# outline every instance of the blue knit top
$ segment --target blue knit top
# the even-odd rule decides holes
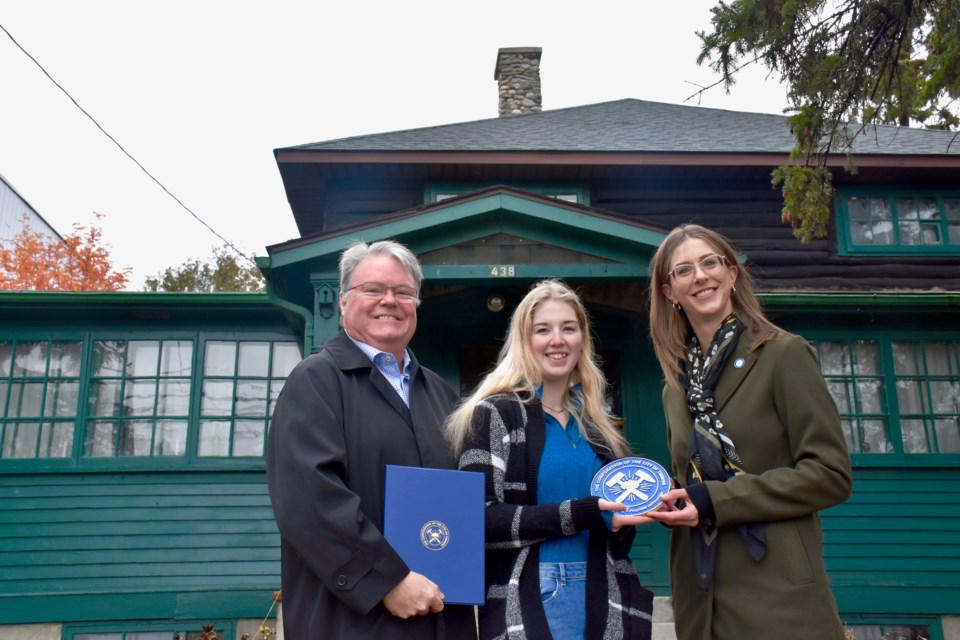
[[[602,461],[585,440],[574,417],[570,415],[565,429],[552,415],[545,413],[546,441],[538,473],[537,500],[539,504],[558,504],[566,500],[589,496],[592,478],[602,465]],[[586,562],[590,532],[585,530],[572,535],[556,537],[544,541],[540,547],[540,561],[553,563],[562,562]]]

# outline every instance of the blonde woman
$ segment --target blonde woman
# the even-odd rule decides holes
[[[631,452],[604,403],[606,382],[596,363],[586,309],[574,291],[558,280],[545,280],[534,285],[515,310],[496,367],[447,420],[447,432],[461,469],[486,473],[486,544],[487,581],[486,603],[479,612],[480,640],[492,638],[580,639],[650,638],[652,594],[641,586],[629,557],[636,525],[652,522],[648,517],[620,515],[625,506],[590,496],[590,481],[602,465]]]

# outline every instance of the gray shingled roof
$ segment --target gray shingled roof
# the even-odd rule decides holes
[[[735,153],[788,153],[794,144],[784,116],[730,111],[629,99],[515,116],[354,137],[295,146],[282,150],[423,152],[428,151],[465,151],[648,152]],[[867,134],[858,138],[854,151],[861,154],[960,155],[960,137],[955,140],[956,132],[903,128],[885,126],[869,129]]]

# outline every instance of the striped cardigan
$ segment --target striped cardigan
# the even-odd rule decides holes
[[[536,398],[526,402],[517,394],[497,394],[481,401],[474,412],[471,430],[465,442],[459,462],[459,469],[484,472],[486,476],[486,603],[479,609],[480,640],[550,640],[551,636],[541,601],[539,582],[539,543],[549,538],[589,530],[586,595],[587,640],[647,639],[651,637],[652,593],[641,586],[629,556],[635,532],[633,527],[625,527],[616,533],[610,532],[603,520],[596,497],[580,497],[557,504],[537,505],[537,477],[546,437],[543,407]],[[603,449],[598,452],[605,463],[613,460],[610,451]]]

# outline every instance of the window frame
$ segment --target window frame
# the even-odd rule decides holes
[[[102,458],[118,459],[137,458],[181,458],[189,455],[189,437],[191,418],[191,408],[194,390],[194,371],[198,363],[197,340],[191,337],[170,336],[158,337],[133,336],[122,338],[92,338],[90,344],[87,394],[80,399],[83,418],[79,431],[83,437],[80,446],[80,457],[87,460]],[[184,445],[184,456],[159,456],[152,452],[148,455],[135,455],[125,456],[120,453],[124,424],[147,421],[152,424],[151,439],[151,450],[158,427],[158,423],[163,416],[157,411],[158,390],[164,383],[171,380],[188,381],[190,389],[186,409],[187,436]],[[131,344],[137,342],[158,342],[157,366],[153,375],[128,374],[124,369],[128,362]],[[111,456],[90,456],[85,453],[89,426],[95,421],[116,423],[118,430],[113,439],[112,447],[115,453]],[[165,376],[161,369],[161,362],[165,344],[190,343],[190,376]],[[123,343],[123,362],[117,375],[102,375],[94,377],[93,367],[96,360],[96,343]],[[116,383],[119,391],[118,398],[121,409],[116,415],[98,415],[90,409],[90,394],[97,383]],[[148,414],[128,413],[123,409],[126,405],[126,389],[149,383],[154,388],[153,407]],[[182,422],[185,417],[181,414],[178,418]]]
[[[290,341],[242,338],[232,339],[207,337],[203,343],[202,366],[198,359],[199,401],[195,415],[197,421],[195,453],[195,457],[200,459],[221,458],[263,458],[266,454],[266,438],[276,399],[272,392],[277,381],[282,390],[287,377],[275,375],[274,366],[276,362],[277,344],[290,343]],[[244,456],[234,455],[233,450],[236,443],[237,422],[263,422],[263,441],[261,445],[261,453],[257,456]],[[229,455],[204,455],[200,453],[201,443],[201,436],[205,422],[230,422],[227,447]],[[266,386],[265,413],[256,415],[239,413],[237,405],[238,389],[244,384],[249,384],[259,382]],[[223,413],[205,412],[203,404],[205,387],[206,382],[231,383],[230,411]],[[266,343],[268,349],[267,370],[263,376],[241,371],[243,349],[241,343],[253,344]],[[207,372],[207,348],[211,343],[234,344],[232,374]]]
[[[838,190],[835,206],[835,215],[837,223],[838,256],[960,256],[960,243],[949,243],[949,227],[944,204],[944,199],[960,199],[960,191],[952,190],[933,190],[929,192],[902,189],[884,190],[875,189],[859,190]],[[899,242],[899,224],[900,219],[897,215],[897,200],[905,198],[935,200],[941,212],[940,228],[944,242],[937,245],[906,245]],[[895,243],[884,245],[867,245],[854,243],[852,234],[849,204],[850,199],[857,197],[867,199],[885,199],[890,207]]]
[[[427,183],[424,188],[424,204],[434,204],[455,197],[501,184],[543,196],[556,198],[561,201],[587,206],[590,205],[590,192],[588,183],[556,183],[523,182],[515,184],[505,183]],[[574,195],[577,200],[569,200],[560,196]]]
[[[0,398],[0,410],[4,411],[0,419],[0,459],[17,460],[64,460],[74,455],[74,445],[70,446],[70,453],[66,456],[44,457],[2,458],[9,429],[19,430],[22,424],[36,423],[37,427],[36,441],[34,445],[35,453],[41,445],[44,424],[63,423],[72,423],[73,442],[75,446],[83,377],[83,342],[77,339],[43,336],[41,337],[11,337],[2,341],[17,345],[33,343],[42,343],[46,345],[42,375],[16,375],[15,367],[17,350],[16,345],[10,352],[10,371],[0,371],[0,381],[7,385],[5,392]],[[42,384],[42,388],[37,416],[7,416],[13,396],[12,392],[16,384],[23,386],[28,385]],[[52,415],[48,415],[48,401],[52,383],[67,383],[73,381],[77,383],[77,405],[72,415],[58,415],[55,410]],[[56,344],[80,344],[80,361],[75,375],[51,374],[50,367],[52,363],[50,346]]]
[[[900,626],[925,626],[929,628],[930,634],[929,640],[944,640],[944,636],[940,617],[907,616],[900,618],[873,615],[853,614],[845,614],[841,612],[840,616],[845,629],[851,626],[879,626],[883,627]]]
[[[900,405],[896,383],[898,376],[894,369],[892,343],[911,342],[925,344],[941,342],[951,343],[960,349],[960,334],[943,331],[892,331],[858,329],[857,331],[804,330],[801,335],[816,348],[818,342],[841,342],[847,344],[859,341],[877,342],[878,346],[879,377],[883,380],[883,391],[886,407],[889,439],[895,451],[889,453],[849,452],[854,467],[904,467],[917,468],[960,467],[960,452],[908,453],[904,452]],[[820,365],[818,350],[818,366]]]
[[[74,436],[70,456],[62,458],[0,458],[0,473],[88,472],[113,471],[248,470],[265,469],[265,456],[198,456],[198,444],[202,395],[204,351],[207,341],[260,342],[289,342],[295,344],[302,354],[302,345],[295,335],[275,329],[260,328],[251,331],[185,330],[149,331],[113,330],[106,329],[71,331],[13,331],[1,337],[3,341],[81,342],[81,358],[78,405],[74,419]],[[95,341],[171,341],[186,340],[191,342],[193,350],[190,377],[190,394],[188,405],[186,450],[183,456],[115,456],[92,457],[84,455],[84,446],[90,413],[89,396],[91,389]]]
[[[120,634],[125,638],[127,634],[144,633],[160,633],[169,632],[169,637],[173,638],[173,633],[180,632],[196,634],[201,632],[203,624],[211,624],[211,619],[193,619],[189,620],[165,621],[161,620],[147,621],[116,621],[100,623],[88,623],[66,624],[61,629],[61,640],[74,640],[75,636],[82,634]],[[235,621],[230,619],[215,619],[215,625],[214,630],[227,640],[235,637]],[[188,629],[198,629],[193,632]]]

